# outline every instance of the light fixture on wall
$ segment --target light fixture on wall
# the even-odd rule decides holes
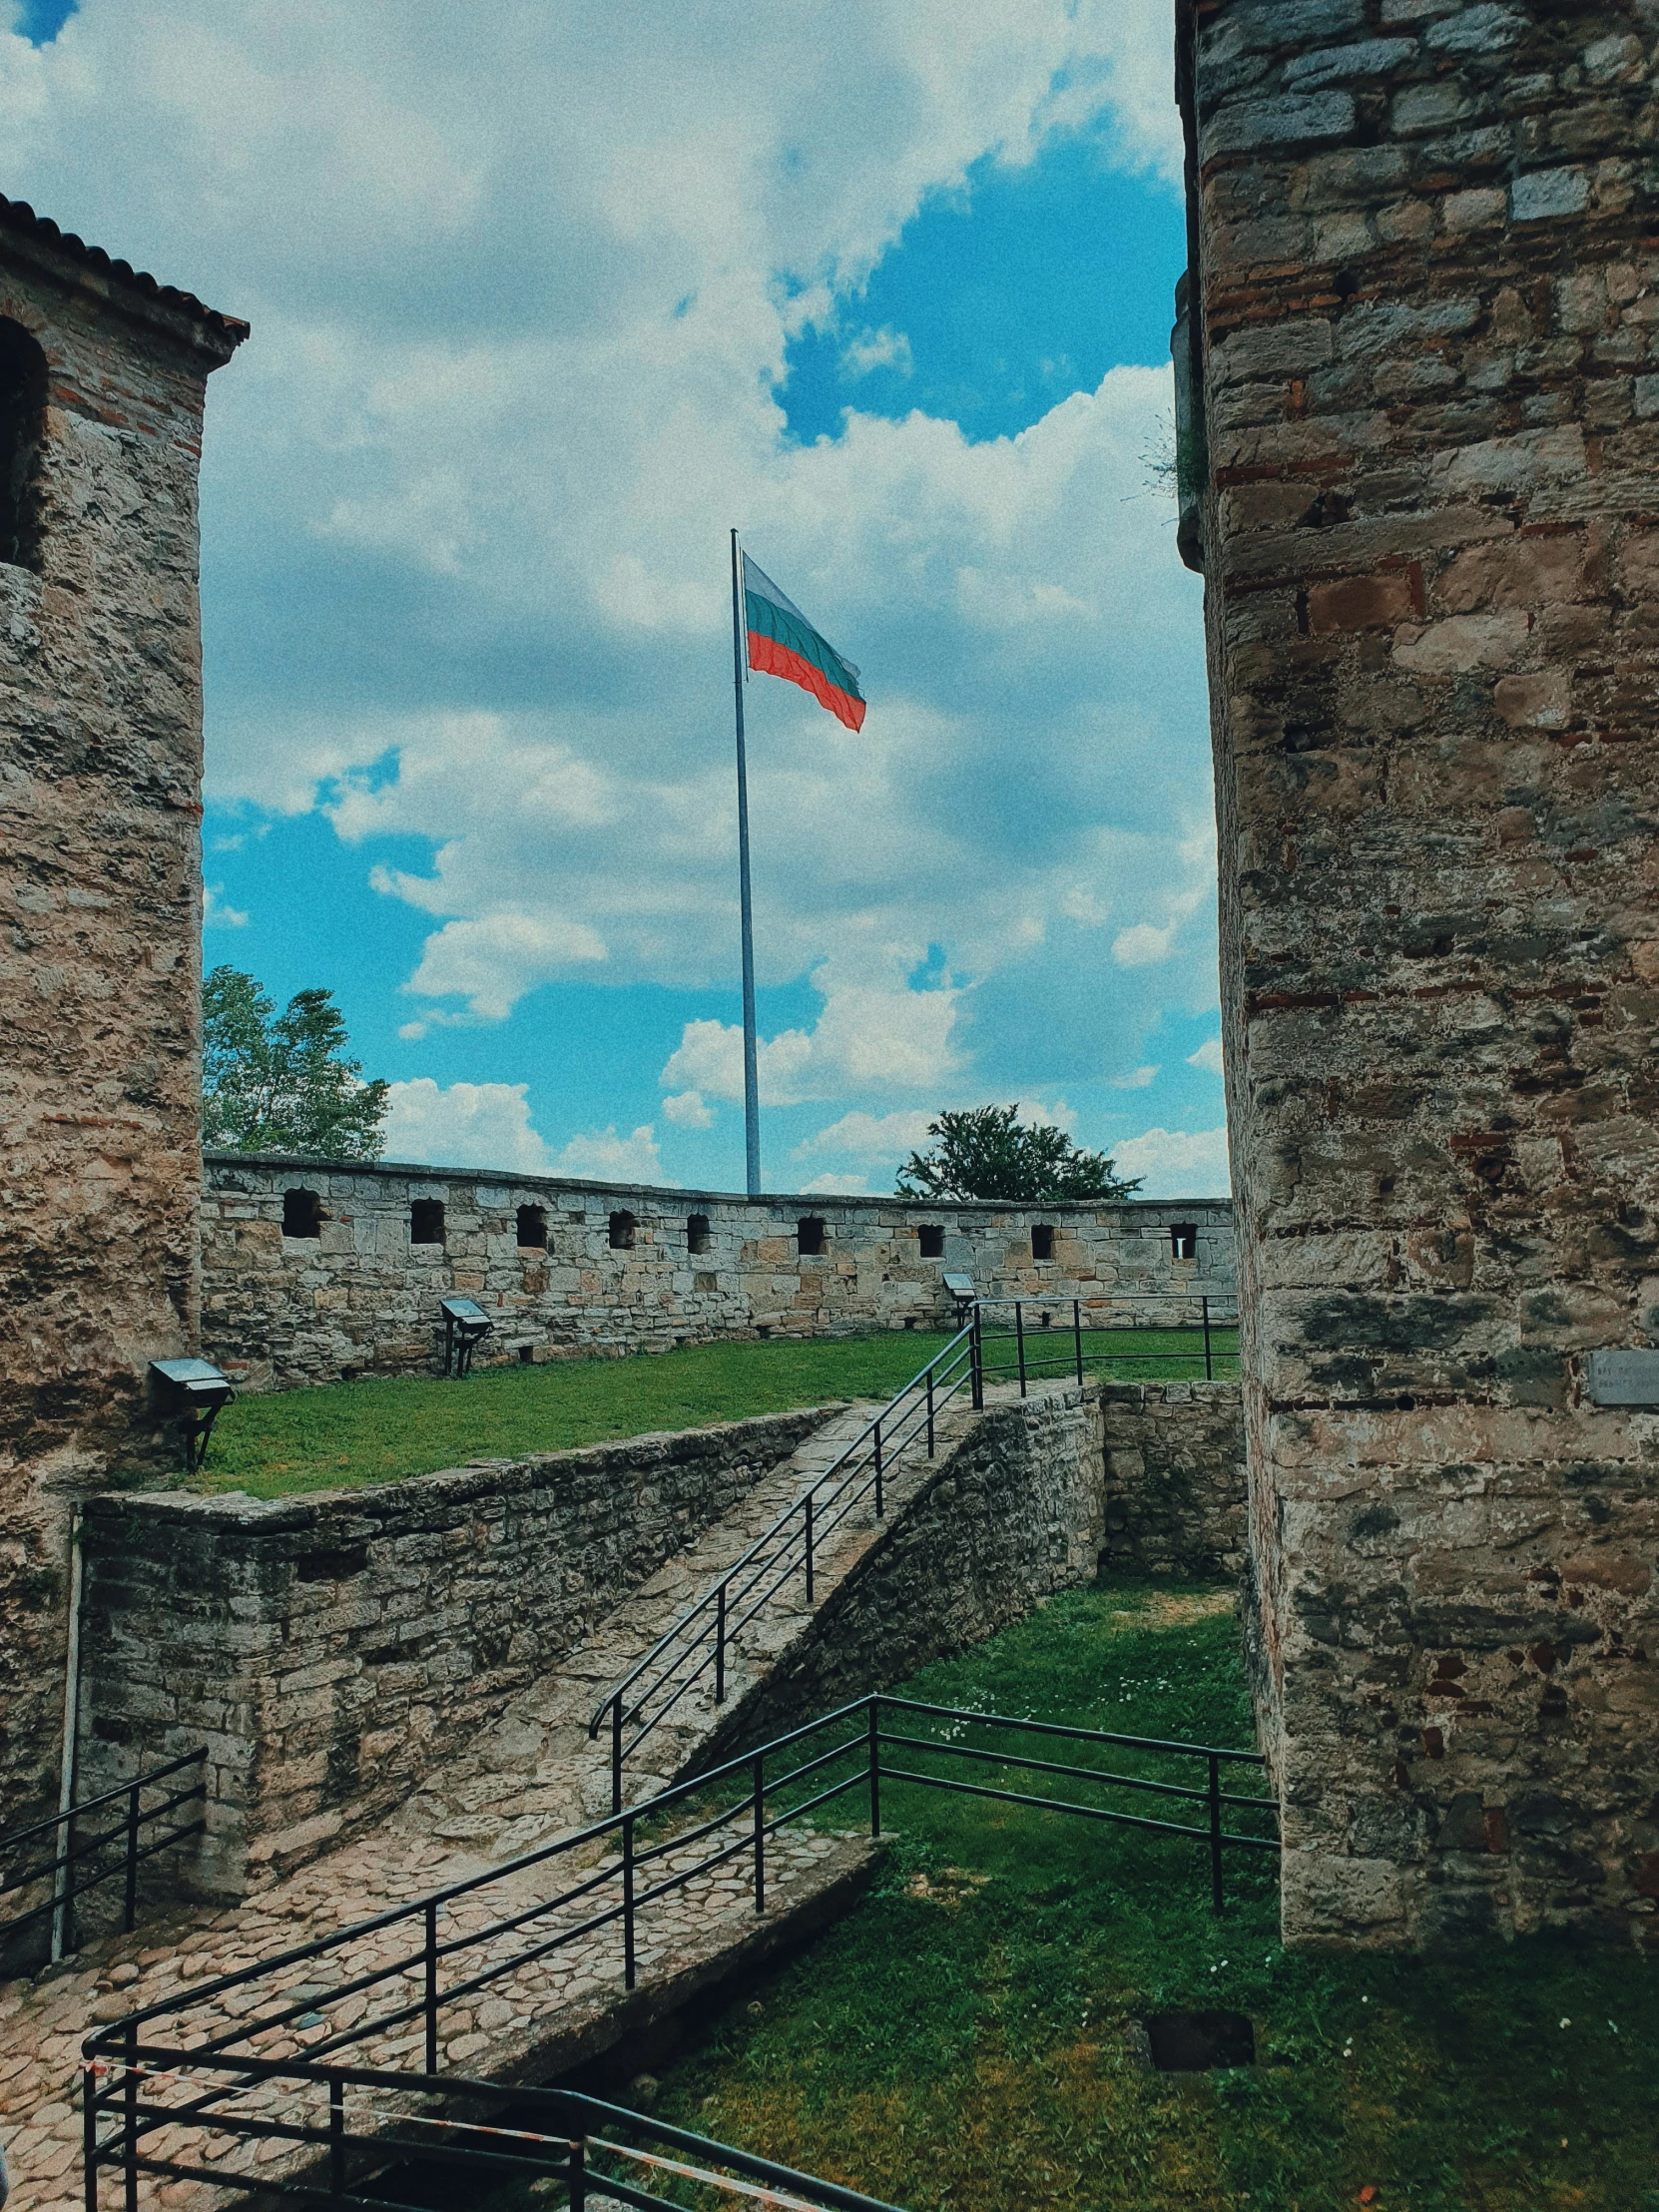
[[[151,1362],[149,1370],[155,1391],[167,1413],[187,1419],[186,1461],[189,1471],[198,1471],[205,1462],[210,1435],[218,1413],[236,1394],[230,1380],[220,1369],[201,1359],[175,1359]]]

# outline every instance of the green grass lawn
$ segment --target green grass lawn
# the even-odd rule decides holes
[[[486,1457],[554,1450],[656,1430],[680,1430],[841,1398],[887,1398],[949,1341],[943,1336],[898,1331],[869,1336],[701,1345],[661,1354],[484,1369],[464,1382],[429,1378],[382,1379],[240,1398],[225,1410],[214,1430],[208,1465],[192,1486],[270,1496],[390,1481]],[[1088,1366],[1106,1372],[1129,1351],[1141,1357],[1124,1374],[1203,1374],[1189,1332],[1109,1332],[1085,1341]],[[1056,1366],[1051,1338],[1048,1364],[1033,1367],[1039,1380]]]
[[[1625,1951],[1582,1950],[1563,1939],[1531,1939],[1444,1959],[1290,1956],[1279,1945],[1273,1859],[1233,1854],[1227,1916],[1210,1916],[1204,1855],[1194,1847],[1051,1815],[888,1785],[883,1813],[903,1833],[876,1891],[830,1935],[704,2023],[701,2040],[664,2078],[659,2115],[923,2212],[1332,2212],[1359,2204],[1452,2212],[1659,2212],[1659,1970]],[[1226,1594],[1118,1584],[1060,1598],[973,1653],[915,1677],[910,1693],[934,1702],[1245,1746],[1251,1731],[1235,1623]],[[1259,2023],[1261,2064],[1225,2073],[1165,2077],[1137,2067],[1124,2031],[1132,2017],[1163,2006],[1234,2007]]]

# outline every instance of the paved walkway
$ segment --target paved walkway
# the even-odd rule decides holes
[[[418,1918],[215,1999],[193,2000],[191,1988],[481,1873],[609,1813],[609,1747],[586,1736],[592,1706],[697,1595],[746,1549],[868,1419],[872,1405],[838,1415],[614,1613],[556,1676],[521,1696],[465,1754],[437,1771],[381,1825],[235,1909],[190,1911],[89,1946],[54,1976],[0,1987],[0,2126],[14,2177],[9,2212],[69,2212],[80,2203],[79,2045],[90,2027],[171,1997],[178,2008],[147,2033],[192,2044],[328,1986],[407,1959],[420,1945]],[[587,1935],[443,2011],[440,2056],[442,2070],[516,2078],[622,1992],[621,1933],[614,1924]],[[636,1803],[694,1766],[700,1748],[780,1662],[876,1538],[877,1525],[866,1511],[841,1526],[818,1556],[813,1610],[796,1583],[744,1631],[731,1653],[726,1704],[716,1707],[705,1683],[629,1763],[628,1801]],[[642,1984],[673,1979],[741,1942],[754,1926],[752,1859],[746,1854],[642,1910],[637,1943]],[[530,1873],[499,1877],[447,1910],[439,1942],[479,1936],[443,1965],[444,1986],[469,1978],[594,1914],[600,1899],[534,1917],[515,1933],[484,1938],[487,1924],[530,1910],[576,1881],[584,1859],[568,1853]],[[866,1847],[802,1829],[772,1839],[768,1906],[787,1914],[844,1876]],[[254,2036],[262,2055],[291,2055],[393,2007],[392,1992],[418,1986],[405,1977]],[[411,2020],[344,2054],[353,2062],[405,2066],[423,2062],[423,2027]],[[203,2208],[226,2199],[203,2183],[145,2183],[140,2203]],[[888,1471],[888,1520],[926,1479],[926,1462],[913,1450]],[[957,1411],[940,1424],[939,1455],[951,1448],[971,1417]],[[585,1866],[597,1878],[612,1864],[590,1845]]]

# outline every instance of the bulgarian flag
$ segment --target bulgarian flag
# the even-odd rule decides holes
[[[782,677],[809,691],[848,729],[859,731],[867,709],[859,690],[857,668],[838,654],[780,588],[744,552],[742,565],[749,668]]]

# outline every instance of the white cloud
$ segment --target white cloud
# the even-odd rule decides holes
[[[1121,930],[1113,940],[1112,956],[1123,967],[1135,967],[1160,962],[1168,956],[1175,933],[1173,924],[1160,927],[1145,922]]]
[[[886,326],[877,330],[865,329],[846,341],[841,348],[840,358],[843,369],[852,376],[861,376],[881,367],[889,367],[906,376],[914,372],[909,337]]]
[[[247,925],[250,917],[247,911],[233,908],[224,901],[223,884],[206,884],[203,890],[203,928],[207,930],[219,928],[239,928]]]
[[[1076,1113],[1063,1098],[1056,1098],[1051,1105],[1045,1105],[1039,1098],[1020,1100],[1016,1117],[1016,1125],[1024,1127],[1054,1126],[1068,1133],[1074,1132],[1077,1119]]]
[[[665,1118],[676,1127],[696,1129],[707,1129],[715,1124],[716,1115],[697,1089],[689,1089],[682,1093],[666,1096],[661,1103]]]
[[[606,958],[605,944],[587,924],[554,916],[499,911],[473,920],[452,920],[426,941],[420,964],[403,988],[411,993],[435,997],[459,994],[467,999],[469,1013],[478,1020],[505,1020],[517,999],[551,977]]]
[[[613,1123],[604,1130],[571,1136],[554,1162],[552,1172],[568,1176],[620,1182],[633,1182],[672,1186],[672,1179],[665,1178],[652,1124],[638,1126],[627,1139],[619,1137]]]
[[[811,1031],[796,1029],[757,1041],[757,1070],[761,1104],[784,1107],[846,1092],[932,1088],[954,1072],[957,1062],[950,1043],[960,990],[948,985],[916,990],[893,981],[842,981],[827,966],[812,978],[825,997],[824,1011]],[[742,1026],[699,1019],[688,1023],[659,1080],[666,1089],[680,1084],[717,1098],[739,1100],[744,1096]]]
[[[1191,1133],[1154,1128],[1135,1138],[1113,1144],[1110,1149],[1119,1173],[1143,1178],[1141,1195],[1149,1198],[1227,1196],[1230,1183],[1226,1127]]]
[[[1211,912],[1215,879],[1215,834],[1213,817],[1191,822],[1176,842],[1176,866],[1166,881],[1157,888],[1156,901],[1164,910],[1163,922],[1140,921],[1119,931],[1111,944],[1112,958],[1121,968],[1132,968],[1162,964],[1179,948],[1190,956],[1193,949],[1191,932],[1184,928],[1200,911]]]
[[[546,1144],[531,1123],[526,1084],[458,1082],[442,1089],[432,1077],[391,1083],[384,1152],[389,1158],[447,1167],[507,1168],[523,1173],[551,1173],[552,1165]]]
[[[1076,885],[1062,892],[1060,899],[1060,910],[1069,918],[1088,925],[1100,925],[1109,918],[1110,907],[1095,889],[1086,885]]]
[[[847,1172],[827,1172],[799,1185],[802,1193],[832,1195],[866,1195],[868,1191],[868,1178],[862,1174]]]
[[[1221,1076],[1224,1072],[1222,1039],[1218,1036],[1207,1040],[1194,1052],[1187,1056],[1187,1064]]]
[[[603,1130],[574,1134],[555,1155],[532,1123],[525,1084],[457,1082],[445,1088],[429,1077],[391,1083],[385,1150],[387,1157],[446,1167],[479,1167],[634,1183],[667,1184],[652,1124],[642,1125],[623,1138],[612,1124]]]
[[[1137,1089],[1150,1086],[1159,1072],[1158,1064],[1148,1064],[1137,1068],[1125,1075],[1114,1079],[1113,1087],[1120,1089]]]
[[[1013,1073],[1057,1085],[1100,1063],[1099,1036],[1139,1034],[1163,1004],[1214,1004],[1208,863],[1191,857],[1209,809],[1199,586],[1178,563],[1171,503],[1146,487],[1143,459],[1170,414],[1168,364],[1120,365],[1014,437],[972,442],[950,421],[849,414],[843,434],[806,446],[788,439],[776,392],[792,333],[856,325],[858,284],[929,195],[958,190],[975,163],[1026,164],[1059,132],[1085,132],[1119,165],[1179,182],[1168,0],[862,0],[771,11],[764,42],[737,40],[715,0],[645,0],[622,10],[519,0],[338,0],[297,13],[251,0],[86,0],[49,47],[0,34],[0,154],[10,186],[71,229],[254,321],[254,338],[212,385],[204,477],[212,792],[292,813],[319,807],[385,893],[431,921],[407,988],[434,1005],[420,1020],[499,1021],[538,984],[568,976],[699,988],[735,974],[737,934],[724,525],[741,520],[754,552],[864,670],[871,716],[856,739],[783,684],[752,686],[750,746],[761,982],[829,975],[820,1020],[767,1041],[769,1098],[899,1104],[966,1078],[1011,1097]],[[683,1038],[674,1090],[733,1099],[732,1035]],[[1077,984],[1078,932],[1095,927],[1158,953]],[[907,334],[897,327],[851,340],[898,366]],[[912,986],[932,947],[957,982]],[[1002,980],[1026,1028],[987,1011]]]
[[[929,1125],[937,1116],[932,1109],[916,1109],[877,1115],[864,1111],[851,1112],[813,1135],[796,1148],[795,1158],[804,1158],[821,1153],[860,1159],[872,1164],[901,1162],[913,1151],[925,1148],[929,1141]]]

